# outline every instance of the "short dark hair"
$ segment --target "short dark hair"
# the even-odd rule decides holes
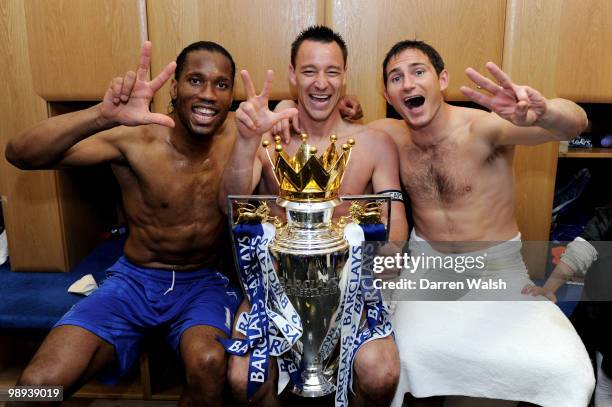
[[[438,75],[444,70],[444,61],[438,52],[431,46],[423,41],[411,40],[406,40],[396,43],[387,53],[383,62],[383,75],[384,85],[386,89],[387,77],[386,69],[391,59],[405,50],[410,49],[417,49],[424,53],[432,64]]]
[[[231,76],[234,80],[235,72],[235,63],[230,53],[223,47],[215,42],[207,41],[198,41],[189,45],[182,50],[177,57],[176,62],[175,79],[178,80],[183,70],[189,53],[201,50],[213,53],[219,53],[226,57],[229,61],[231,66]]]
[[[295,68],[295,62],[300,45],[306,40],[324,43],[328,43],[335,42],[341,49],[343,56],[343,60],[345,67],[347,62],[348,52],[347,47],[345,42],[341,36],[328,27],[321,25],[316,25],[307,28],[298,35],[291,45],[291,63]]]

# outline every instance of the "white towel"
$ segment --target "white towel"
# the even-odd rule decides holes
[[[98,286],[92,274],[87,274],[75,282],[68,288],[68,292],[77,294],[81,294],[87,296],[89,295],[98,288]]]
[[[6,234],[6,230],[3,230],[0,234],[0,265],[4,264],[6,261],[8,257],[8,247]]]
[[[418,398],[440,395],[457,395],[507,400],[527,401],[545,407],[584,407],[588,405],[595,383],[593,371],[585,348],[572,325],[556,305],[547,301],[398,301],[393,320],[401,363],[400,381],[393,405],[400,406],[405,393],[409,392]],[[527,271],[510,268],[498,269],[508,278],[511,271],[517,274],[509,286],[519,290]],[[511,244],[504,243],[495,249],[496,254],[520,255],[520,247],[515,243]],[[510,258],[507,263],[518,264]]]

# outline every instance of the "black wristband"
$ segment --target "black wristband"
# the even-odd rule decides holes
[[[403,194],[401,190],[396,190],[390,189],[388,190],[384,190],[377,193],[379,195],[385,195],[391,197],[392,202],[393,201],[398,201],[404,203],[404,201]]]

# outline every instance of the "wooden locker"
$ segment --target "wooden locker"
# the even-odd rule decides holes
[[[348,92],[357,95],[363,105],[366,122],[386,116],[386,105],[383,95],[382,72],[382,62],[387,51],[398,41],[409,39],[424,40],[439,51],[450,74],[450,86],[446,94],[448,100],[466,100],[459,91],[459,86],[472,84],[463,72],[470,66],[480,71],[484,70],[484,64],[490,60],[501,65],[503,44],[505,0],[482,1],[478,0],[386,0],[374,2],[366,0],[339,0],[327,2],[326,23],[341,34],[347,42],[349,50]]]
[[[230,52],[236,63],[236,75],[234,89],[235,100],[243,100],[245,96],[239,73],[240,69],[248,69],[257,91],[261,91],[267,69],[274,69],[275,77],[270,100],[280,100],[290,98],[291,92],[287,76],[290,59],[290,46],[294,38],[304,29],[311,25],[324,23],[324,0],[301,0],[297,1],[275,0],[256,0],[252,1],[226,0],[187,1],[179,0],[149,0],[147,4],[150,38],[153,44],[152,74],[157,74],[171,61],[175,60],[180,51],[186,46],[195,41],[206,40],[217,42]],[[155,111],[167,113],[170,100],[168,82],[155,96]]]

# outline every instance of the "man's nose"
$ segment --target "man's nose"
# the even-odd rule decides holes
[[[327,76],[323,73],[321,73],[317,75],[315,82],[315,87],[320,90],[324,90],[327,87],[328,83]]]
[[[201,98],[205,100],[214,101],[217,99],[216,94],[214,90],[214,85],[210,83],[206,83],[202,88],[198,95]]]
[[[403,78],[403,84],[402,82],[403,87],[401,87],[405,90],[412,90],[414,87],[414,83],[410,77],[407,76]]]

